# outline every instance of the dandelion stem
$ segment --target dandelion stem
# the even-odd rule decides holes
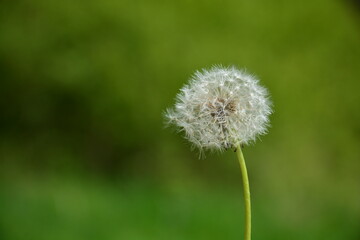
[[[240,144],[237,144],[236,149],[237,156],[240,164],[241,174],[242,174],[243,188],[244,199],[245,207],[245,236],[244,240],[251,240],[251,211],[250,190],[248,177],[247,170]]]

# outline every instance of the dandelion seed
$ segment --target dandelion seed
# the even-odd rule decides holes
[[[269,121],[268,117],[271,112],[270,102],[268,98],[268,94],[266,89],[259,85],[258,81],[255,77],[233,67],[228,68],[214,67],[209,70],[197,71],[188,84],[183,87],[177,97],[175,108],[167,110],[166,117],[169,123],[178,126],[180,130],[185,132],[185,137],[201,150],[204,149],[215,149],[222,150],[236,146],[236,144],[248,144],[256,139],[256,137],[266,133]]]

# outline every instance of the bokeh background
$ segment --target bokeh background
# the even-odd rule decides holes
[[[175,130],[164,128],[162,114],[167,107],[171,107],[178,90],[197,69],[219,64],[243,67],[258,76],[271,93],[275,111],[271,117],[272,127],[257,143],[244,149],[251,181],[253,208],[253,239],[296,240],[356,240],[360,239],[360,42],[360,8],[357,2],[335,0],[273,1],[202,0],[198,1],[94,0],[28,0],[16,1],[4,0],[0,5],[0,239],[9,240],[111,239],[138,240],[242,239],[244,214],[240,170],[234,153],[210,154],[203,160]]]

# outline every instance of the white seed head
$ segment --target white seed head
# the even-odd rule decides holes
[[[267,90],[258,84],[258,80],[255,77],[233,67],[228,68],[218,67],[214,67],[208,70],[197,71],[188,84],[182,88],[176,98],[176,103],[174,109],[168,109],[165,114],[168,123],[178,126],[180,130],[185,132],[185,137],[201,150],[204,149],[215,149],[222,150],[236,146],[238,144],[246,144],[255,140],[258,135],[265,134],[269,121],[268,117],[272,111],[270,105]]]

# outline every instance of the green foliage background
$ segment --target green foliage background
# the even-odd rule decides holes
[[[244,149],[250,176],[253,204],[253,239],[299,239],[356,240],[360,238],[360,93],[360,43],[359,6],[351,2],[331,0],[306,1],[241,1],[229,0],[199,1],[91,0],[59,1],[24,0],[0,2],[0,239],[14,240],[19,239],[126,239],[241,239],[243,232],[243,205],[240,172],[233,152],[210,154],[203,160],[180,135],[163,127],[162,112],[172,105],[177,91],[197,69],[219,64],[243,67],[258,76],[271,93],[275,108],[269,133],[254,145]]]

